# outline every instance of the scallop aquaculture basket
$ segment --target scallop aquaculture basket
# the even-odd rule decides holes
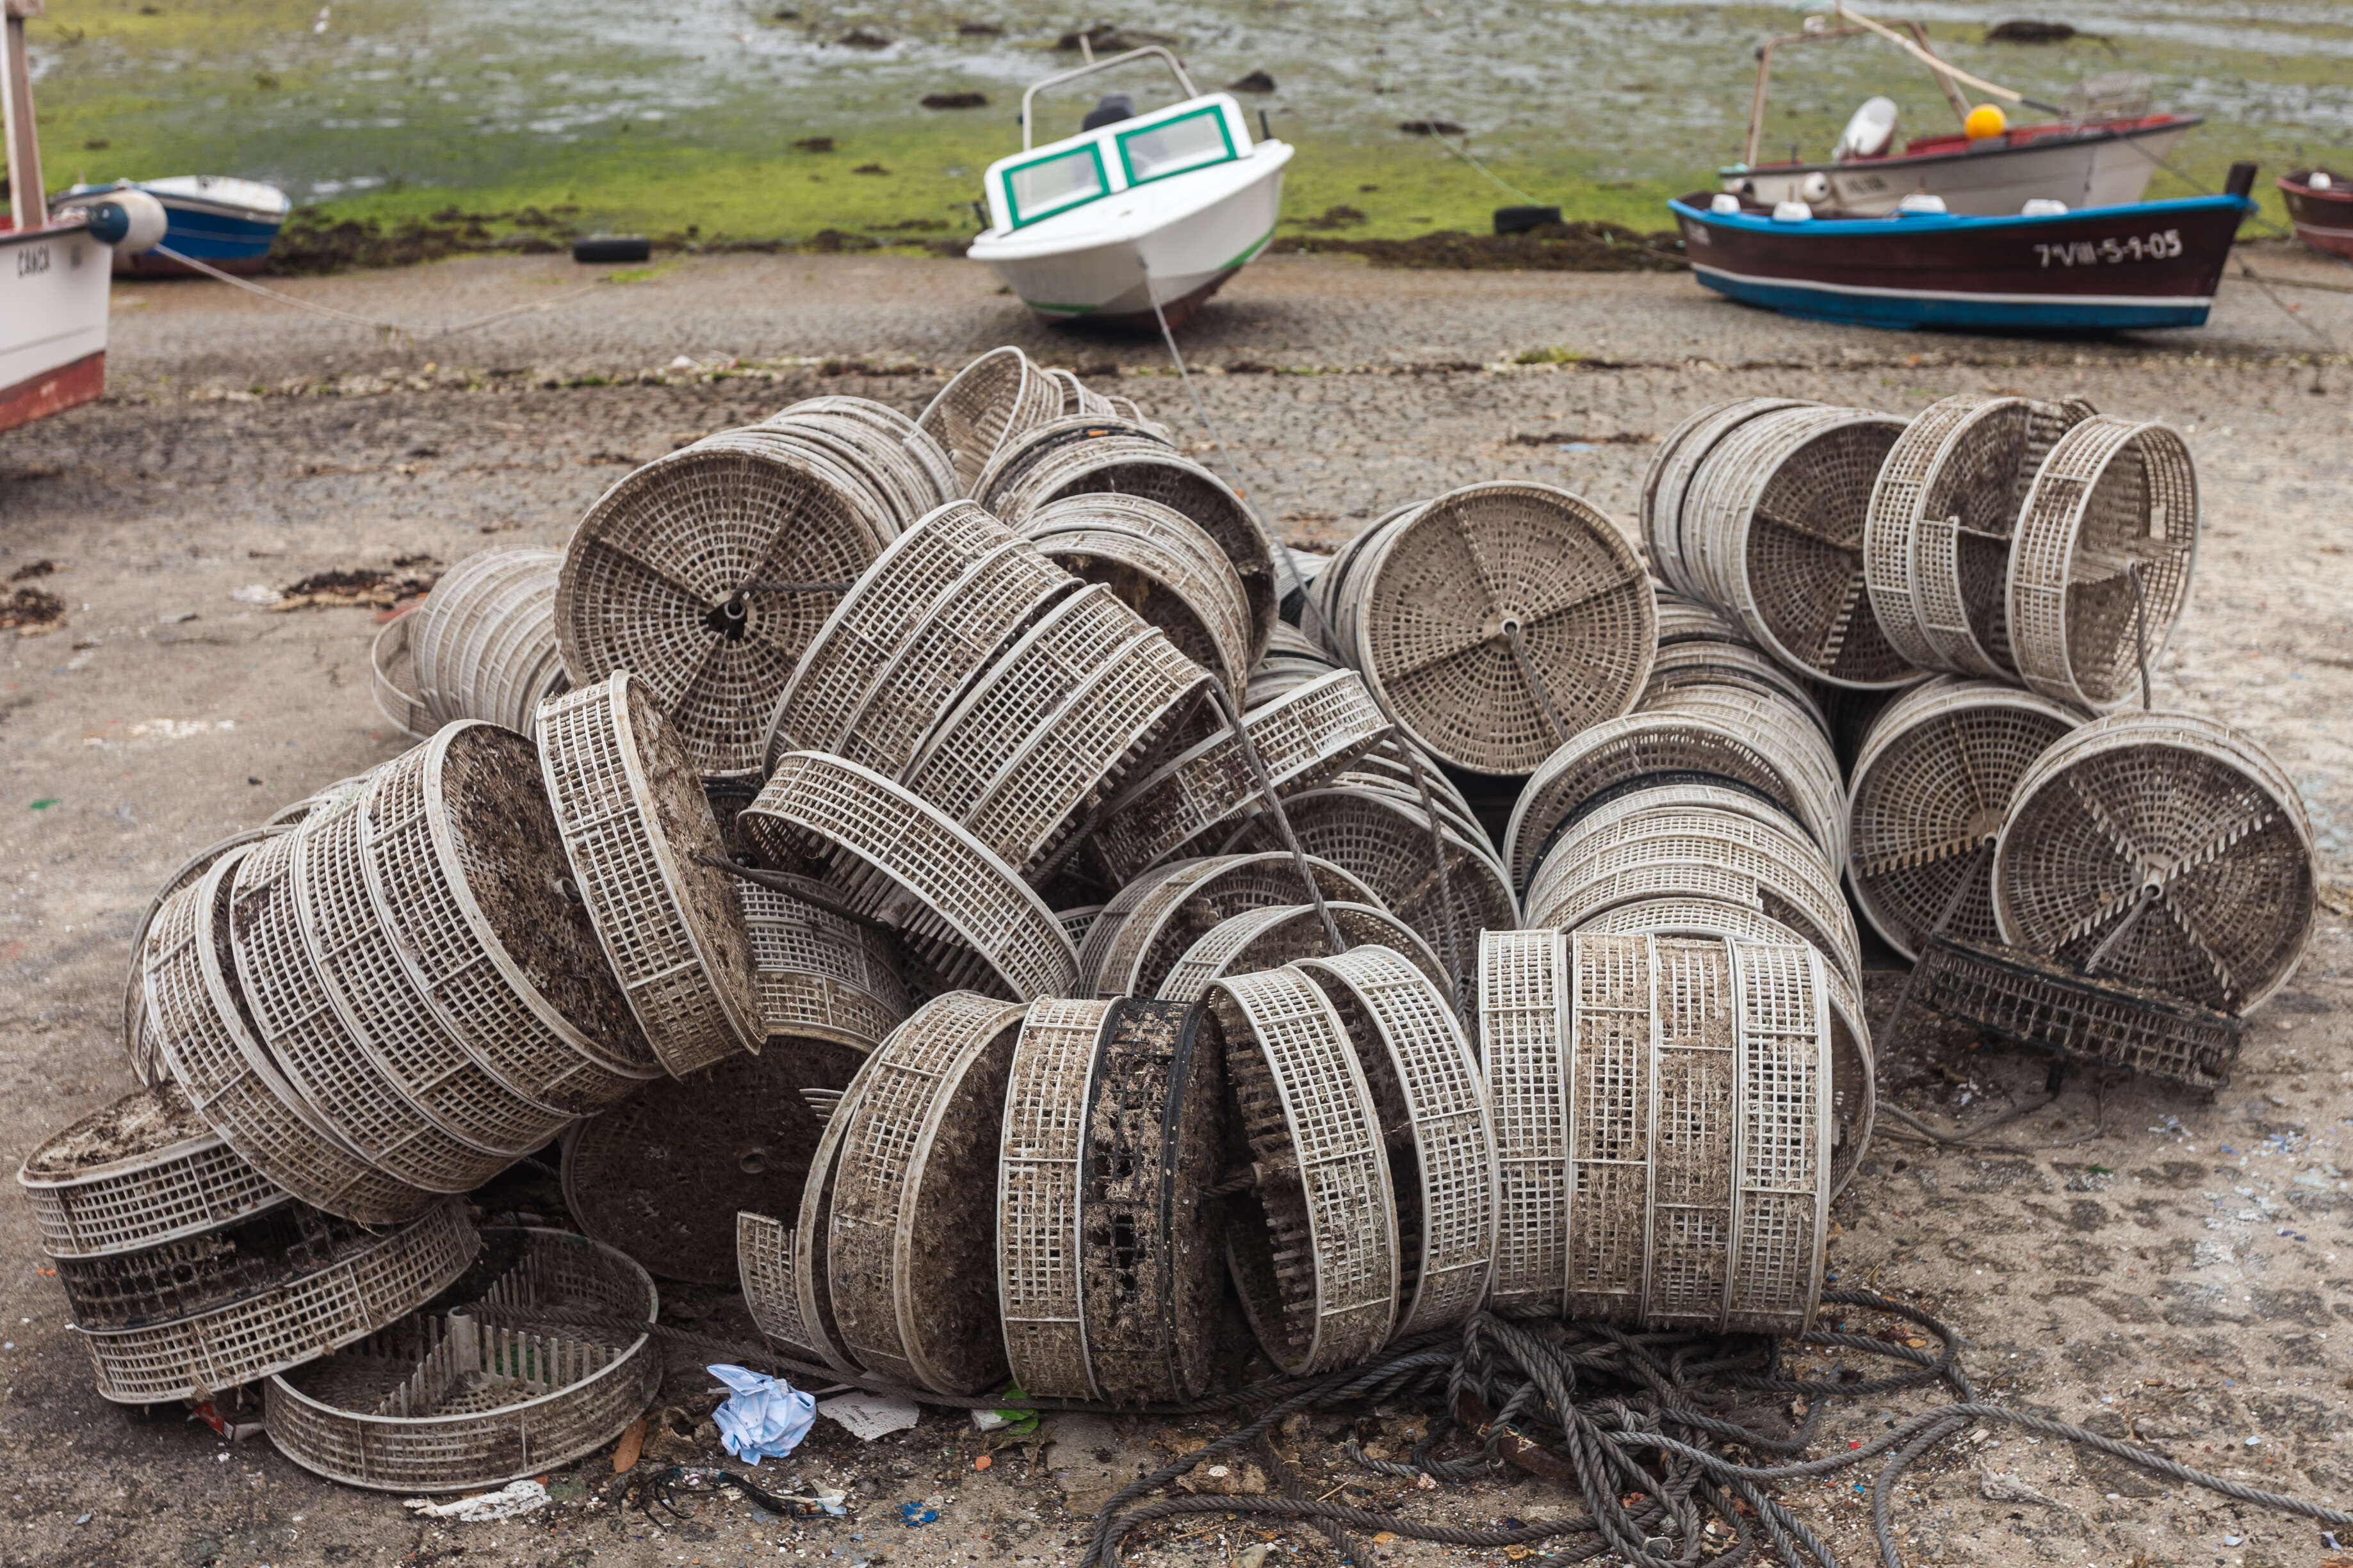
[[[1061,412],[1066,416],[1109,417],[1118,416],[1112,400],[1087,388],[1071,371],[1056,369],[1048,373],[1062,390]]]
[[[1932,930],[1980,945],[1999,941],[1991,903],[1991,847],[1998,837],[2016,784],[2046,749],[2083,722],[2081,714],[2039,695],[1991,682],[1936,680],[1903,694],[1874,720],[1853,767],[1849,801],[1849,858],[1845,872],[1859,908],[1879,934],[1906,958],[1916,958]]]
[[[1389,1340],[1398,1321],[1400,1271],[1398,1207],[1377,1104],[1350,1039],[1345,1018],[1324,990],[1296,966],[1218,981],[1207,1000],[1225,1048],[1227,1072],[1244,1145],[1237,1153],[1253,1166],[1257,1183],[1229,1198],[1228,1258],[1247,1317],[1263,1352],[1284,1372],[1300,1374],[1352,1365]]]
[[[254,846],[243,846],[227,852],[198,882],[166,900],[144,939],[143,966],[151,1024],[163,1061],[195,1109],[232,1150],[270,1182],[316,1207],[364,1224],[389,1225],[407,1218],[431,1205],[432,1195],[375,1169],[329,1127],[294,1089],[265,1049],[241,989],[231,949],[229,900],[235,874]]]
[[[1743,640],[1723,641],[1694,638],[1661,647],[1637,710],[1672,705],[1674,697],[1694,686],[1729,687],[1780,699],[1798,709],[1827,740],[1832,733],[1831,722],[1814,686]]]
[[[865,1053],[837,1042],[803,1037],[779,1041],[761,1057],[735,1056],[689,1075],[650,1083],[623,1105],[576,1124],[564,1140],[561,1172],[565,1205],[582,1231],[629,1257],[657,1277],[709,1285],[732,1284],[738,1275],[735,1217],[739,1211],[795,1213],[826,1122],[803,1091],[845,1089]]]
[[[863,400],[827,398],[794,405],[754,427],[763,438],[834,463],[847,483],[863,487],[872,510],[890,519],[894,530],[902,531],[932,510],[961,495],[950,467],[944,476],[932,466],[934,460],[945,464],[945,454],[921,430],[913,431],[917,442],[929,452],[909,447],[902,438],[857,413],[828,405]]]
[[[2141,658],[2154,668],[2188,603],[2200,524],[2195,465],[2182,436],[2165,425],[2092,416],[2068,431],[2041,465],[2021,513],[2007,580],[2006,608],[2011,658],[2019,679],[2042,695],[2094,711],[2113,709],[2138,693]]]
[[[422,740],[439,724],[417,689],[412,638],[420,623],[418,610],[414,607],[400,612],[380,627],[371,644],[371,691],[379,713],[393,726],[411,740]]]
[[[606,492],[583,518],[566,549],[554,605],[565,668],[573,686],[586,686],[624,668],[648,681],[658,702],[679,727],[699,771],[714,775],[755,774],[762,767],[766,722],[805,650],[847,592],[896,535],[896,525],[823,464],[768,443],[706,438],[638,469]]]
[[[1581,730],[1630,710],[1642,689],[1657,648],[1653,592],[1638,554],[1606,515],[1578,496],[1536,483],[1493,482],[1451,490],[1388,526],[1351,569],[1337,620],[1342,647],[1387,712],[1415,742],[1454,767],[1488,775],[1525,775]]]
[[[421,738],[441,724],[478,718],[529,732],[537,700],[566,684],[556,639],[554,602],[564,554],[554,549],[525,547],[482,552],[463,560],[445,573],[419,608],[410,613],[409,656],[415,693],[430,721],[420,727],[401,725]],[[393,678],[399,674],[396,659],[389,666]]]
[[[1781,409],[1818,406],[1801,400],[1748,397],[1706,405],[1688,416],[1665,437],[1649,460],[1639,493],[1638,518],[1652,574],[1679,594],[1705,598],[1683,541],[1683,520],[1686,500],[1705,459],[1726,437],[1752,419]]]
[[[124,1326],[75,1326],[91,1358],[100,1395],[116,1403],[150,1405],[175,1400],[200,1400],[316,1359],[397,1321],[456,1279],[480,1247],[461,1200],[441,1199],[396,1229],[371,1235],[346,1228],[342,1246],[289,1261],[274,1279],[210,1310]]]
[[[300,1204],[290,1204],[145,1247],[93,1258],[57,1258],[57,1271],[77,1328],[87,1332],[112,1331],[196,1318],[332,1268],[369,1250],[378,1238],[367,1229]]]
[[[1661,589],[1656,592],[1660,645],[1662,656],[1667,648],[1686,642],[1710,642],[1753,647],[1753,640],[1744,626],[1704,601],[1673,590]]]
[[[625,671],[552,702],[542,715],[540,766],[574,881],[637,1022],[667,1072],[681,1077],[742,1051],[758,1049],[765,1037],[751,942],[729,874],[703,861],[725,858],[720,831],[682,739],[662,714],[644,682]]]
[[[1495,1173],[1497,1228],[1488,1307],[1503,1315],[1549,1316],[1557,1310],[1567,1270],[1567,1107],[1562,1091],[1567,1079],[1569,968],[1564,933],[1550,928],[1484,932],[1480,941],[1479,1005],[1476,1011],[1478,1058],[1485,1086]]]
[[[291,1196],[239,1156],[195,1114],[184,1091],[168,1081],[157,1088],[138,1089],[54,1134],[26,1158],[17,1175],[45,1254],[55,1259],[97,1258],[155,1247],[242,1221],[287,1204]]]
[[[888,468],[894,481],[923,500],[902,526],[964,494],[951,454],[915,421],[888,405],[871,399],[850,396],[820,396],[793,404],[771,417],[767,425],[820,421],[841,440],[858,447],[871,465]]]
[[[828,1210],[829,1299],[843,1344],[854,1363],[893,1382],[950,1394],[976,1394],[1001,1384],[1008,1366],[997,1291],[998,1243],[997,1170],[1011,1064],[1025,1008],[957,992],[929,1003],[876,1051],[854,1105],[847,1102]]]
[[[1034,516],[1051,502],[1077,496],[1112,494],[1140,498],[1167,506],[1199,527],[1216,542],[1242,582],[1250,608],[1250,664],[1264,654],[1277,620],[1281,594],[1270,537],[1238,492],[1210,470],[1176,449],[1167,437],[1120,420],[1083,416],[1059,420],[1033,428],[1000,450],[970,492],[972,499],[1016,528],[1026,530]]]
[[[1159,1000],[1191,1002],[1201,998],[1213,982],[1228,975],[1255,973],[1297,961],[1329,956],[1335,952],[1314,904],[1254,908],[1221,922],[1192,945],[1177,961],[1155,990]],[[1386,910],[1345,901],[1328,901],[1325,906],[1350,952],[1371,943],[1397,952],[1447,996],[1454,993],[1452,979],[1431,949],[1411,927]]]
[[[157,1043],[149,1034],[149,1017],[143,968],[146,936],[165,900],[200,879],[210,868],[233,849],[258,842],[269,834],[268,829],[245,829],[206,846],[176,867],[151,899],[133,929],[123,1000],[123,1039],[134,1076],[142,1085],[155,1087],[170,1081]]]
[[[2146,987],[2075,973],[2063,964],[2013,949],[1932,935],[1920,956],[1917,1000],[1926,1007],[2002,1037],[2079,1061],[2124,1068],[2210,1090],[2227,1087],[2242,1041],[2243,1020]]]
[[[2013,396],[1961,394],[1932,405],[1914,419],[1888,455],[1874,489],[1865,531],[1865,573],[1875,616],[1896,653],[1915,666],[1978,676],[2009,676],[2011,670],[2003,604],[2011,542],[2022,503],[2038,468],[2062,436],[2094,412],[2082,399],[2050,405]]]
[[[825,752],[791,752],[782,759],[754,803],[741,813],[738,826],[762,863],[784,868],[809,854],[822,855],[833,868],[828,881],[851,912],[893,930],[946,990],[965,986],[991,989],[1020,1000],[1070,994],[1077,979],[1076,954],[1050,909],[1010,868],[937,808],[872,772]]]
[[[2083,725],[2042,752],[2015,786],[1994,858],[1991,902],[2003,943],[2102,977],[2147,987],[2211,1008],[2245,1015],[2272,995],[2291,977],[2313,938],[2317,889],[2311,828],[2300,794],[2276,761],[2248,737],[2216,721],[2189,714],[2126,712]]]
[[[767,731],[765,759],[771,770],[789,750],[823,750],[896,779],[965,685],[1039,616],[1080,587],[1077,581],[975,505],[961,502],[942,508],[900,536],[840,601],[779,693]]]
[[[1860,409],[1803,406],[1767,412],[1744,423],[1709,452],[1687,498],[1680,533],[1692,589],[1737,617],[1765,650],[1802,675],[1851,689],[1882,689],[1910,684],[1923,674],[1901,658],[1878,625],[1867,590],[1862,557],[1865,522],[1879,468],[1905,426],[1900,419]]]
[[[1367,943],[1339,956],[1303,960],[1295,966],[1319,986],[1345,1019],[1383,1129],[1392,1130],[1388,1154],[1397,1215],[1400,1279],[1397,1337],[1460,1324],[1478,1309],[1486,1293],[1497,1240],[1494,1151],[1484,1084],[1446,992],[1433,983],[1421,966],[1393,948]],[[1393,1139],[1399,1128],[1409,1131],[1401,1147]]]
[[[1257,774],[1249,765],[1240,743],[1229,731],[1198,743],[1134,784],[1108,805],[1089,845],[1092,859],[1114,887],[1125,884],[1244,813],[1261,795]],[[1241,714],[1242,727],[1277,793],[1308,788],[1348,765],[1388,733],[1388,724],[1364,682],[1353,670],[1333,670]]]
[[[1309,896],[1298,865],[1287,851],[1211,857],[1178,863],[1148,882],[1132,883],[1113,899],[1090,931],[1087,951],[1080,955],[1080,986],[1102,997],[1153,995],[1186,952],[1219,923],[1247,910],[1274,905],[1293,906]],[[1381,908],[1378,897],[1357,878],[1334,864],[1311,856],[1305,863],[1324,899]]]
[[[917,418],[918,426],[950,456],[962,495],[974,495],[980,475],[997,452],[1014,437],[1062,416],[1065,389],[1014,346],[995,349],[967,363],[928,405]]]
[[[581,1310],[652,1323],[657,1305],[653,1282],[629,1259],[583,1237],[551,1230],[500,1228],[486,1232],[484,1253],[459,1288],[472,1304],[408,1317],[324,1359],[270,1379],[265,1390],[265,1415],[273,1445],[299,1466],[335,1481],[381,1490],[427,1492],[482,1489],[564,1466],[608,1444],[648,1408],[661,1381],[664,1360],[653,1337],[530,1322],[533,1308]]]
[[[862,1052],[870,1050],[907,1017],[912,1006],[895,946],[887,933],[852,920],[818,900],[829,899],[820,883],[795,878],[799,893],[738,879],[734,889],[751,942],[764,1026],[770,1041],[807,1038],[836,1042]]]
[[[937,722],[900,776],[905,786],[961,824],[1008,865],[1030,871],[1111,795],[1127,772],[1183,727],[1207,695],[1212,678],[1101,584],[1092,584],[1055,604],[971,683]]]
[[[1101,493],[1070,497],[1039,508],[1026,520],[1022,531],[1046,556],[1084,582],[1105,584],[1196,663],[1210,670],[1231,690],[1240,691],[1250,671],[1253,631],[1249,597],[1240,574],[1211,535],[1169,506],[1134,496]]]

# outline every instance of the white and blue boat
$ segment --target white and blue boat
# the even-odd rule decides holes
[[[169,223],[162,247],[222,271],[243,275],[259,271],[280,230],[290,211],[290,200],[283,191],[264,183],[230,176],[188,175],[145,181],[121,180],[110,185],[76,184],[52,199],[52,206],[85,203],[113,189],[134,188],[147,192],[164,205]],[[152,276],[188,275],[193,269],[152,249],[133,255],[118,249],[112,268],[116,274]]]

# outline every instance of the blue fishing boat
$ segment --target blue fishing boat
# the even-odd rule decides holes
[[[272,243],[290,213],[291,202],[282,190],[260,182],[228,176],[188,175],[145,181],[121,180],[109,186],[77,184],[53,198],[52,206],[85,202],[111,189],[134,188],[146,191],[163,204],[170,223],[163,247],[222,271],[247,275],[261,269]],[[117,274],[152,276],[188,275],[193,269],[153,250],[132,255],[118,250],[112,268]]]

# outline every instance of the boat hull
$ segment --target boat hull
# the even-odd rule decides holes
[[[103,391],[110,277],[106,248],[76,226],[0,232],[0,430],[5,430],[96,399]]]
[[[2308,246],[2327,253],[2353,258],[2353,190],[2316,191],[2284,177],[2277,181],[2297,238]]]
[[[137,184],[163,205],[168,221],[163,247],[221,271],[245,276],[261,271],[287,215],[284,210],[205,193],[206,186],[231,192],[249,182],[190,177]],[[117,251],[111,269],[120,276],[200,276],[196,269],[152,251],[134,254]],[[54,198],[51,205],[101,195],[107,187],[78,185]],[[258,187],[277,195],[273,188]]]
[[[2017,214],[2028,199],[2061,199],[2078,210],[2139,203],[2154,173],[2186,132],[2200,121],[2196,117],[2169,117],[2158,124],[2077,136],[2045,136],[1992,147],[1962,146],[1846,163],[1770,165],[1725,177],[1724,188],[1767,207],[1779,201],[1804,199],[1799,188],[1809,176],[1820,173],[1831,185],[1830,207],[1841,216],[1882,216],[1894,213],[1904,195],[1920,191],[1938,196],[1954,215],[1999,216]]]
[[[1718,215],[1705,210],[1704,194],[1672,203],[1696,279],[1730,298],[1799,317],[1894,328],[1950,327],[1986,330],[2109,330],[2203,325],[2240,220],[2254,205],[2236,196],[2201,197],[2042,217],[1978,218],[1931,216],[1782,224],[1751,214]]]

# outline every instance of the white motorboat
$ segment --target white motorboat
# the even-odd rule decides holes
[[[1024,151],[992,163],[985,174],[990,225],[969,249],[1036,313],[1051,321],[1084,320],[1147,330],[1180,324],[1274,237],[1284,170],[1294,149],[1268,136],[1253,142],[1241,108],[1229,94],[1200,94],[1174,54],[1151,45],[1049,77],[1025,91],[1021,109]],[[1176,78],[1184,100],[1139,115],[1122,96],[1104,99],[1080,134],[1039,147],[1031,146],[1032,103],[1039,90],[1145,57],[1159,56]]]
[[[41,13],[41,0],[0,0],[0,104],[10,176],[8,216],[0,231],[0,432],[99,397],[103,389],[111,262],[106,249],[79,212],[52,220],[44,202],[24,26],[26,18]]]

